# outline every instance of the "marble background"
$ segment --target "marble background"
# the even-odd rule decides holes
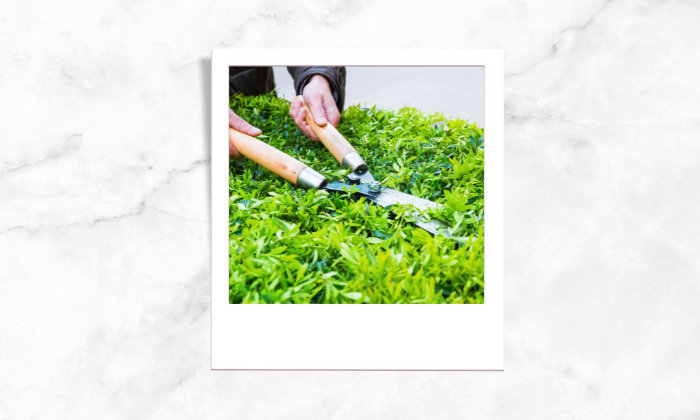
[[[159,419],[298,418],[671,419],[700,419],[700,203],[700,48],[700,4],[697,0],[495,1],[490,2],[355,0],[286,2],[76,1],[32,1],[0,3],[0,419]],[[505,372],[238,372],[209,370],[210,291],[209,125],[210,48],[502,48],[506,51],[505,226]]]

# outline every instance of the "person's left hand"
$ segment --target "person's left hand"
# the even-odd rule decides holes
[[[263,133],[261,130],[251,125],[237,115],[229,107],[229,126],[234,129],[249,135],[252,136],[257,136]],[[229,140],[229,158],[238,161],[242,160],[244,156],[239,153],[231,143]]]
[[[309,107],[315,123],[322,127],[329,123],[336,128],[340,119],[340,114],[333,96],[328,82],[324,76],[320,75],[313,75],[303,90],[303,96],[304,100]],[[296,99],[291,102],[289,115],[294,121],[298,128],[308,137],[315,141],[320,141],[306,121],[306,112],[300,101]]]

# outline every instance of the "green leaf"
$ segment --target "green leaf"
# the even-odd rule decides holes
[[[393,235],[389,233],[384,232],[377,230],[371,232],[376,237],[380,238],[385,239],[391,238]]]
[[[283,230],[288,231],[292,229],[295,226],[277,218],[271,218],[271,219],[275,225],[276,225]]]

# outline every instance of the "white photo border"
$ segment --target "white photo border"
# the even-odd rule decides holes
[[[212,151],[212,291],[211,368],[243,370],[503,370],[503,164],[504,142],[504,89],[503,50],[282,50],[266,49],[236,50],[214,49],[212,53]],[[228,66],[300,66],[305,65],[384,66],[485,66],[485,208],[489,216],[485,219],[485,303],[456,305],[421,304],[409,305],[261,305],[229,304],[228,158],[226,125],[228,100]]]

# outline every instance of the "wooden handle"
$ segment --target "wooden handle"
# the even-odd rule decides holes
[[[302,170],[306,168],[306,165],[277,149],[253,137],[233,129],[229,127],[229,139],[238,152],[271,171],[296,185],[299,174]]]
[[[310,108],[304,101],[303,96],[299,95],[294,99],[299,99],[306,111],[306,122],[308,123],[312,130],[325,146],[333,155],[339,163],[343,164],[343,159],[348,153],[357,152],[344,137],[339,133],[335,127],[328,123],[323,127],[318,126],[313,119]]]

